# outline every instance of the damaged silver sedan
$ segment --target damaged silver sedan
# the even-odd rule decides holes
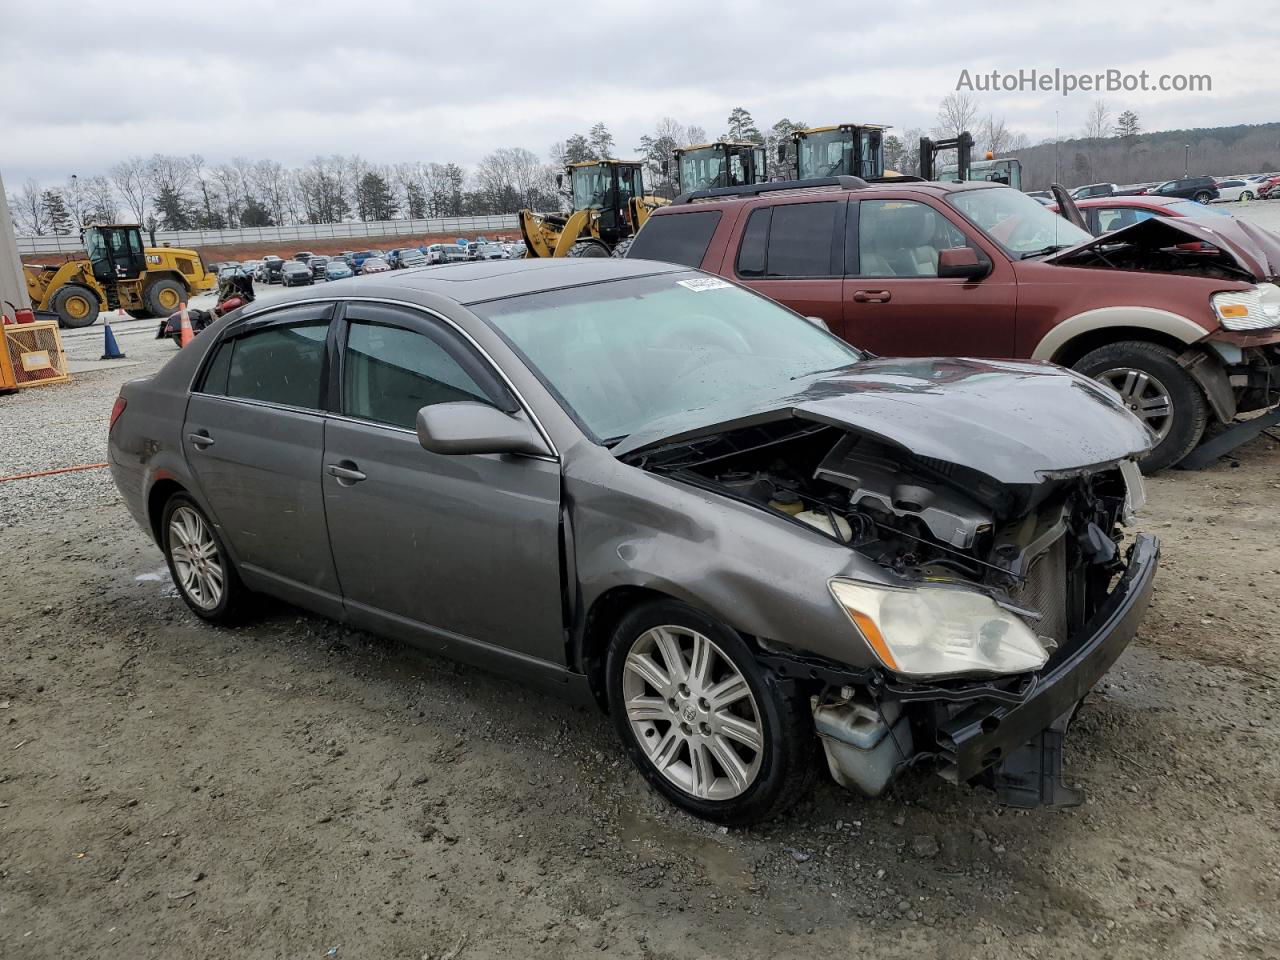
[[[774,817],[804,795],[822,761],[840,784],[874,797],[908,766],[927,763],[955,783],[985,783],[1007,804],[1070,805],[1081,797],[1061,780],[1063,736],[1082,699],[1132,640],[1151,593],[1159,553],[1155,538],[1122,531],[1144,499],[1136,464],[1152,437],[1107,387],[1049,364],[948,359],[887,360],[866,356],[802,317],[723,279],[646,261],[520,261],[401,272],[351,281],[338,296],[297,295],[236,311],[211,326],[154,377],[125,384],[111,418],[110,465],[128,508],[164,551],[181,596],[196,614],[217,623],[242,615],[252,592],[267,593],[358,626],[598,703],[612,716],[625,749],[653,787],[693,814],[726,824]]]

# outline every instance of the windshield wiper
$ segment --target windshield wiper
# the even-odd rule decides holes
[[[1027,252],[1020,255],[1019,259],[1024,260],[1035,257],[1051,254],[1067,248],[1070,244],[1061,243],[1063,244],[1051,244],[1039,250]]]
[[[802,378],[809,377],[824,373],[830,373],[844,370],[861,362],[861,358],[839,366],[807,372],[795,375],[789,378],[791,382]]]

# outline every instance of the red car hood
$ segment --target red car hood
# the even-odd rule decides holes
[[[1206,253],[1190,254],[1202,262],[1206,259],[1213,260],[1223,268],[1255,283],[1275,280],[1280,274],[1280,236],[1236,218],[1221,217],[1222,223],[1207,224],[1200,220],[1157,216],[1089,240],[1048,257],[1045,262],[1067,265],[1081,265],[1082,260],[1098,259],[1101,265],[1106,265],[1105,258],[1089,256],[1104,249],[1126,244],[1140,249],[1161,250],[1192,242],[1207,244],[1215,249]]]

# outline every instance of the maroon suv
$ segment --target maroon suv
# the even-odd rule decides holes
[[[1280,238],[1227,217],[1220,226],[1155,218],[1096,238],[1016,189],[984,182],[944,183],[907,180],[874,183],[845,177],[822,181],[774,183],[689,194],[652,214],[626,256],[682,263],[738,281],[808,316],[820,318],[843,339],[882,355],[1032,358],[1066,365],[1112,385],[1159,439],[1143,466],[1148,472],[1179,462],[1199,443],[1210,422],[1231,423],[1239,414],[1268,407],[1280,398],[1280,288],[1273,282],[1280,271]]]

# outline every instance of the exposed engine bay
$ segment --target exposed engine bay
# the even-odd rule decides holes
[[[1130,484],[1120,467],[1073,471],[1033,484],[1001,484],[974,469],[918,457],[896,446],[840,427],[791,419],[726,432],[653,449],[634,462],[645,469],[730,496],[809,527],[867,557],[909,584],[955,584],[982,591],[1028,624],[1050,656],[1046,671],[1088,639],[1083,628],[1105,602],[1124,566],[1120,525],[1130,502]],[[929,757],[945,777],[956,778],[959,739],[946,732],[977,723],[982,730],[994,702],[1003,697],[1015,700],[1035,689],[1034,677],[956,678],[917,683],[893,677],[863,683],[808,661],[801,672],[822,681],[811,685],[814,719],[834,778],[844,786],[877,796],[901,767]],[[1027,747],[1025,760],[993,757],[985,776],[1004,801],[1026,806],[1078,803],[1080,799],[1058,781],[1066,716]],[[774,666],[788,672],[790,652],[772,651]]]
[[[1055,645],[1065,643],[1072,629],[1090,616],[1112,575],[1119,569],[1120,520],[1128,490],[1119,469],[1052,479],[1035,486],[998,484],[974,470],[916,457],[897,447],[835,427],[792,420],[733,431],[649,452],[641,464],[646,469],[712,489],[807,525],[865,555],[897,575],[913,581],[964,581],[1019,607],[1036,623],[1036,631]],[[1056,567],[1052,575],[1065,589],[1056,596],[1047,595],[1042,582],[1050,571],[1037,569],[1046,562]],[[1084,580],[1068,592],[1069,573],[1081,574]]]

